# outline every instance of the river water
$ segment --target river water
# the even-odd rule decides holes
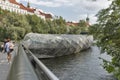
[[[100,54],[100,51],[98,47],[96,46],[92,46],[91,48],[85,51],[83,51],[78,54],[73,54],[68,56],[64,56],[56,58],[50,59],[43,59],[42,61],[56,76],[61,80],[115,80],[112,75],[108,73],[104,70],[100,64],[102,64],[102,60],[99,59],[99,57],[103,57],[107,59],[110,59],[110,57],[106,55]]]

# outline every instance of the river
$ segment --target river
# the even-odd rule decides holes
[[[100,51],[98,47],[94,46],[91,47],[91,48],[85,51],[83,51],[78,54],[73,54],[68,56],[64,56],[50,59],[42,59],[42,61],[56,76],[61,80],[115,80],[113,76],[105,71],[102,67],[101,64],[102,64],[102,60],[100,59],[99,58],[99,57],[103,57],[107,59],[110,59],[109,56],[101,54],[100,55]]]

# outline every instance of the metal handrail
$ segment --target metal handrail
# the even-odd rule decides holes
[[[39,71],[40,73],[38,73],[38,77],[41,73],[42,75],[40,78],[42,78],[42,80],[59,80],[46,66],[31,52],[28,48],[23,45],[23,46],[27,52],[30,57],[30,58],[33,63],[34,68],[37,69],[36,71],[40,70]],[[44,77],[43,78],[43,76],[44,76]]]
[[[21,44],[20,46],[19,44],[18,49],[15,56],[14,57],[13,62],[12,62],[10,70],[8,75],[7,80],[39,80],[30,62]]]

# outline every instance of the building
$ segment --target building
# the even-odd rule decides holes
[[[78,26],[80,24],[77,22],[66,22],[66,25],[69,26]]]
[[[86,26],[89,27],[90,25],[89,19],[90,20],[87,14],[86,21]]]
[[[87,14],[86,20],[80,20],[80,22],[72,22],[72,21],[70,22],[68,21],[68,22],[66,22],[66,24],[67,26],[79,26],[79,24],[82,24],[80,23],[82,21],[85,24],[86,27],[90,27],[90,20]],[[84,22],[83,21],[84,21]]]
[[[11,11],[9,12],[13,12],[21,14],[25,14],[26,15],[27,14],[34,15],[34,14],[38,16],[39,17],[40,17],[45,20],[46,19],[52,19],[52,15],[48,13],[43,12],[39,9],[31,8],[29,2],[28,3],[27,7],[25,6],[21,3],[16,2],[16,0],[0,0],[0,5],[1,9]]]

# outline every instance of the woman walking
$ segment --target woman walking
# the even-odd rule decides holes
[[[5,50],[6,48],[5,52],[6,50],[7,54],[8,63],[11,63],[11,53],[13,50],[14,46],[12,42],[11,43],[10,39],[7,39],[7,41],[5,45]]]

